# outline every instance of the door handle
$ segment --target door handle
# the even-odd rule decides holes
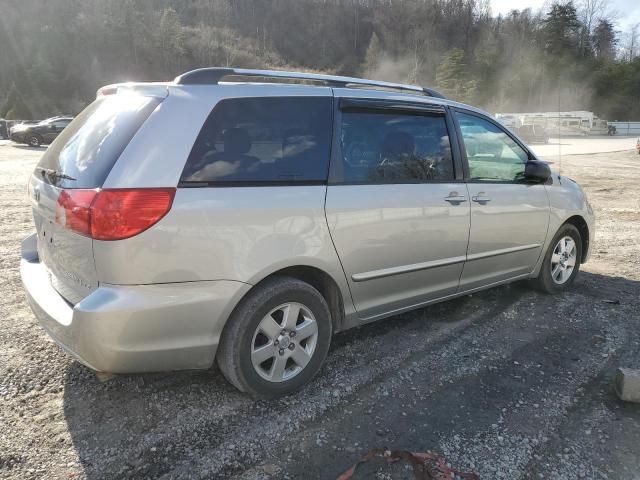
[[[491,198],[487,196],[485,192],[481,192],[477,195],[472,197],[472,201],[476,202],[477,203],[484,204],[492,200],[491,199]]]
[[[444,200],[452,204],[457,204],[468,201],[466,197],[462,195],[459,195],[458,192],[451,192],[448,196],[444,198]]]

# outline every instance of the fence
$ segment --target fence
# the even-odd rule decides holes
[[[625,136],[640,136],[640,122],[619,122],[613,121],[615,122],[608,122],[608,125],[616,127],[616,135]]]

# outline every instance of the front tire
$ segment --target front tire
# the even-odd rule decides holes
[[[534,286],[541,291],[552,294],[559,293],[567,289],[573,282],[579,271],[582,255],[582,242],[580,233],[576,227],[570,224],[565,224],[559,230],[554,237],[544,257],[542,265],[538,277],[532,280]]]
[[[229,319],[221,337],[217,357],[218,366],[227,380],[240,390],[256,398],[273,398],[290,394],[299,389],[311,380],[318,372],[327,355],[332,334],[332,325],[329,307],[321,294],[309,284],[290,277],[278,276],[269,279],[258,285],[243,299]]]

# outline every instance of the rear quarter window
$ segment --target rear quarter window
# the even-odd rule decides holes
[[[36,175],[40,169],[54,170],[71,178],[65,179],[43,175],[44,180],[64,188],[97,188],[101,187],[118,158],[135,134],[161,101],[161,99],[132,94],[120,94],[98,98],[77,116],[62,132],[47,149],[36,168]]]
[[[181,179],[181,184],[198,183],[202,182],[229,185],[235,183],[259,183],[325,182],[327,178],[331,136],[332,101],[331,97],[265,97],[261,98],[238,98],[221,100],[214,108],[202,127],[187,161]]]

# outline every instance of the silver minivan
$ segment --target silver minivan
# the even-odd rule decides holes
[[[427,88],[343,77],[274,71],[210,68],[187,72],[171,82],[107,85],[47,149],[28,182],[36,232],[22,244],[21,275],[31,307],[45,330],[61,347],[93,370],[117,373],[208,368],[216,361],[226,378],[239,389],[257,397],[276,397],[299,389],[318,372],[328,352],[332,334],[362,324],[508,282],[526,279],[549,294],[567,289],[588,257],[594,233],[594,215],[582,189],[573,181],[550,171],[519,138],[482,111],[450,100]]]

